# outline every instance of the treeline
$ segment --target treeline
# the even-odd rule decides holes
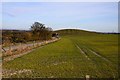
[[[35,24],[31,24],[33,25],[29,28],[31,29],[27,31],[25,30],[2,30],[2,44],[17,43],[25,43],[31,41],[35,41],[48,40],[52,38],[53,31],[52,28],[47,27],[43,24],[38,22],[33,23]]]

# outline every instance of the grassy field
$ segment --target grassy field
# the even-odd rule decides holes
[[[3,63],[3,77],[11,77],[18,78],[16,77],[25,78],[25,77],[32,78],[30,77],[35,78],[37,77],[42,78],[85,78],[86,75],[90,75],[90,77],[95,78],[117,78],[118,76],[118,35],[116,34],[100,34],[88,32],[80,31],[75,31],[71,32],[69,31],[65,32],[65,31],[61,31],[61,39],[55,43],[49,44],[41,48],[41,47],[30,53],[21,57],[15,59],[15,60],[5,63]]]

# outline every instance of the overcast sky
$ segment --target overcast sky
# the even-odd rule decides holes
[[[3,20],[2,28],[5,29],[17,29],[28,30],[32,24],[36,21],[40,22],[45,24],[46,26],[51,27],[55,30],[67,28],[81,29],[93,31],[104,32],[118,32],[118,3],[116,2],[6,2],[2,3],[2,22]]]

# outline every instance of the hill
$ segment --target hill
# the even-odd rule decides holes
[[[54,31],[58,33],[61,35],[65,35],[78,34],[84,35],[93,34],[98,34],[96,32],[92,32],[83,30],[75,29],[63,29],[59,30]]]
[[[99,32],[89,31],[77,29],[63,29],[59,30],[53,31],[59,34],[61,35],[59,36],[72,35],[79,35],[83,36],[87,35],[91,35],[104,34],[119,34],[119,33],[105,32]]]

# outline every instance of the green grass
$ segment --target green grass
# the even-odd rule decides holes
[[[51,78],[49,77],[58,78],[83,78],[87,75],[90,75],[90,77],[95,78],[117,78],[118,76],[118,35],[116,34],[101,34],[91,33],[89,34],[85,32],[85,33],[89,35],[84,35],[84,33],[83,31],[83,35],[77,34],[71,34],[62,36],[60,40],[54,43],[49,44],[41,48],[38,48],[34,51],[28,54],[21,57],[17,58],[14,60],[3,64],[3,69],[9,72],[6,74],[8,74],[11,72],[9,71],[10,69],[12,74],[13,73],[16,71],[22,70],[24,69],[31,70],[31,73],[23,72],[24,73],[19,73],[9,76],[11,75],[5,75],[4,77],[28,77],[34,77]],[[91,50],[103,57],[100,57],[96,55],[92,52],[89,50]],[[80,48],[83,50],[85,54],[82,54],[82,53],[79,48]],[[89,59],[87,58],[88,56],[89,58]]]

